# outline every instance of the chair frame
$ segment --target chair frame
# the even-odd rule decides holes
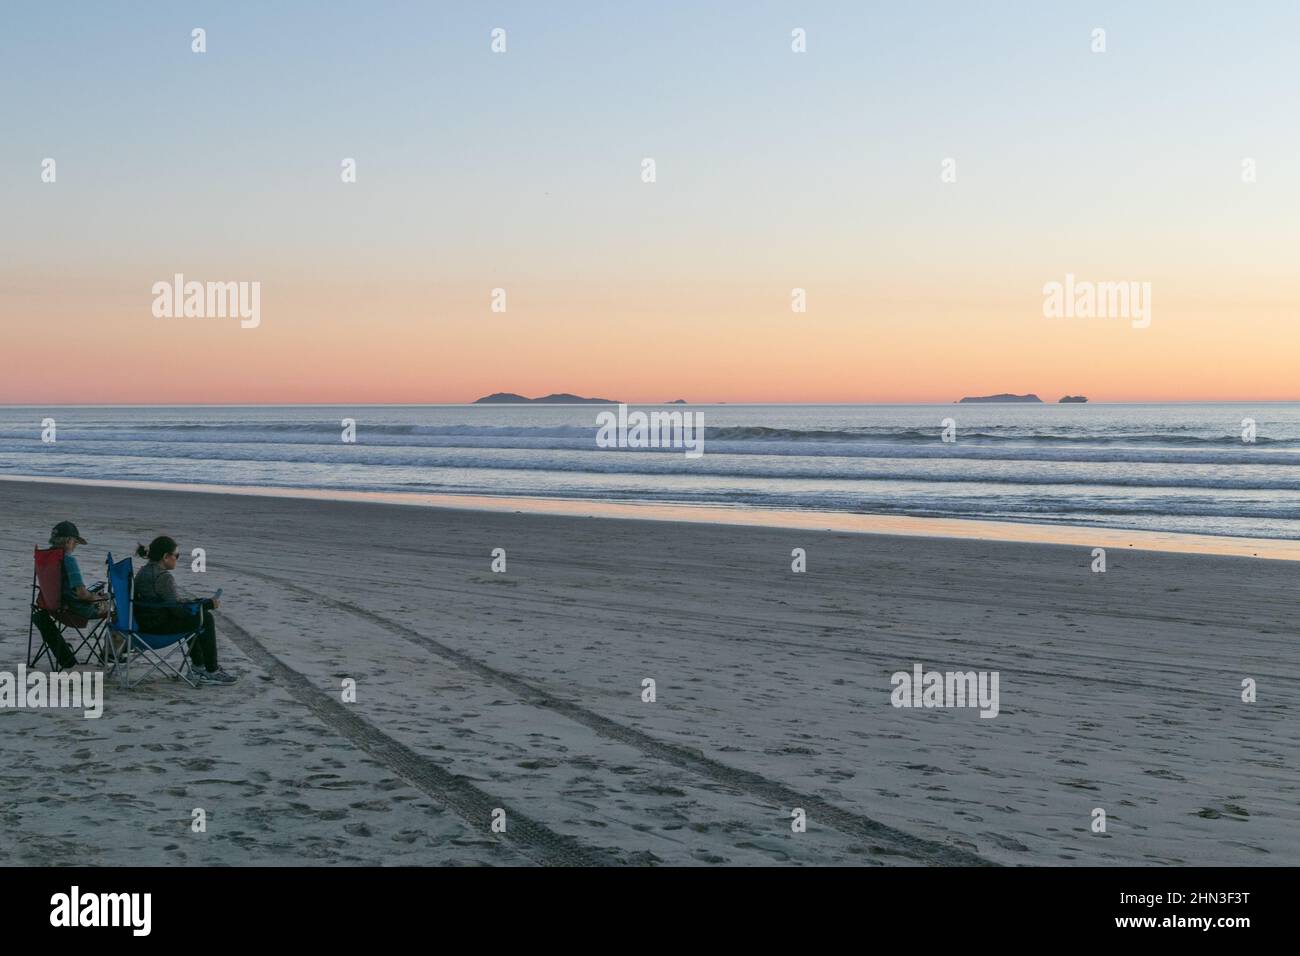
[[[43,613],[51,620],[61,636],[72,630],[79,640],[74,646],[68,642],[77,660],[74,665],[96,662],[102,666],[106,663],[105,648],[109,618],[85,618],[63,609],[61,556],[58,589],[55,595],[47,595],[39,583],[37,568],[38,555],[43,552],[48,553],[62,549],[34,547],[33,574],[30,605],[27,662],[29,668],[36,668],[43,656],[47,659],[53,672],[61,672],[64,668],[42,636],[37,653],[32,652],[36,613]],[[85,658],[81,659],[82,650],[86,651]]]
[[[137,603],[134,598],[134,567],[131,568],[126,608],[126,626],[122,627],[121,617],[113,582],[112,568],[114,563],[110,552],[107,559],[107,586],[112,604],[109,632],[112,637],[120,637],[125,645],[119,649],[111,638],[106,644],[109,676],[119,673],[120,685],[125,689],[133,689],[155,672],[184,681],[192,687],[198,687],[189,653],[189,643],[201,634],[204,611],[201,600],[176,603]],[[135,608],[179,609],[197,613],[201,625],[198,629],[164,635],[149,634],[138,630],[135,619]],[[147,666],[134,680],[131,675],[132,659]],[[148,641],[159,638],[164,642],[155,645]],[[181,661],[172,663],[178,652]]]

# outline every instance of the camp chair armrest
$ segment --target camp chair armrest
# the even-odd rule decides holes
[[[148,609],[184,609],[192,611],[202,610],[202,599],[175,603],[156,603],[134,602],[134,606],[137,610],[141,608]]]

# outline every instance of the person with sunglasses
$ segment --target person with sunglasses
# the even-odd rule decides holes
[[[202,600],[202,609],[197,617],[181,608],[159,608],[139,607],[134,614],[143,632],[161,634],[192,630],[201,631],[190,643],[189,652],[195,679],[204,684],[233,684],[238,678],[219,667],[218,662],[213,611],[221,605],[218,597],[203,599],[180,596],[173,573],[179,556],[177,541],[167,536],[158,536],[147,546],[139,545],[136,552],[139,557],[147,558],[148,562],[135,577],[134,599],[141,604],[177,604]]]

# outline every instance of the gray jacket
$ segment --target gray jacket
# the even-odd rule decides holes
[[[135,575],[134,597],[136,601],[143,603],[160,603],[177,604],[191,599],[180,595],[172,572],[165,570],[159,562],[150,561]]]

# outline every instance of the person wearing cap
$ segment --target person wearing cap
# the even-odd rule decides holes
[[[78,563],[73,554],[78,545],[87,543],[73,522],[64,520],[55,525],[51,532],[49,541],[51,548],[63,548],[62,571],[62,601],[64,609],[80,617],[90,619],[107,617],[109,613],[108,594],[89,591],[86,587]]]

